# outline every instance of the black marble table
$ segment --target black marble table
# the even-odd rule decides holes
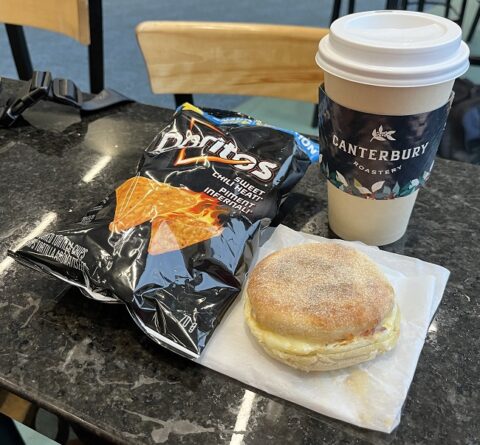
[[[365,430],[317,414],[288,402],[267,395],[168,352],[142,335],[122,306],[100,304],[66,289],[65,285],[17,264],[6,257],[6,251],[41,229],[53,229],[68,220],[78,220],[87,208],[99,201],[123,179],[133,174],[141,151],[171,116],[172,111],[134,103],[107,110],[80,120],[76,113],[48,104],[31,113],[29,119],[36,125],[0,130],[0,386],[55,412],[103,437],[120,443],[143,444],[240,444],[351,444],[476,444],[480,439],[479,409],[480,267],[480,167],[438,159],[427,188],[420,193],[406,237],[388,249],[445,266],[452,272],[442,303],[430,329],[404,409],[400,426],[390,435]],[[295,229],[328,236],[326,213],[326,189],[316,166],[312,167],[296,189],[298,203],[283,223]],[[22,83],[3,80],[2,98],[22,87]],[[251,403],[251,410],[240,409],[246,393]]]

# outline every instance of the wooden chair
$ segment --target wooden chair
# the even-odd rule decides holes
[[[234,94],[286,98],[316,103],[318,98],[318,86],[323,80],[323,73],[314,61],[319,40],[328,33],[327,29],[293,26],[235,23],[185,22],[157,22],[141,22],[136,29],[137,39],[145,60],[152,91],[156,93],[175,93],[177,105],[191,99],[191,93]]]
[[[91,91],[97,93],[101,91],[104,83],[103,52],[102,5],[100,0],[0,0],[0,22],[6,23],[6,28],[16,65],[19,78],[26,80],[32,77],[32,66],[22,26],[30,26],[60,33],[70,37],[82,44],[88,46],[89,54],[90,79]]]

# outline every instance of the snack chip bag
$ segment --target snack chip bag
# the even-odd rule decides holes
[[[222,317],[241,289],[261,230],[271,222],[287,194],[303,175],[312,161],[318,160],[318,145],[300,134],[266,125],[248,117],[232,113],[213,111],[209,114],[189,104],[178,108],[169,125],[158,135],[144,152],[136,175],[120,184],[113,193],[87,213],[81,221],[64,230],[44,234],[32,240],[17,251],[9,253],[20,262],[35,269],[46,272],[79,288],[88,297],[105,302],[124,303],[139,328],[156,342],[186,357],[195,358],[199,356]]]

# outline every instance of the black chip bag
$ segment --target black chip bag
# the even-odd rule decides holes
[[[160,344],[189,358],[198,357],[224,314],[239,292],[246,276],[261,229],[270,223],[288,193],[304,174],[311,161],[318,159],[318,145],[300,134],[272,127],[247,117],[225,112],[207,113],[186,103],[177,110],[170,124],[159,134],[145,151],[139,165],[137,175],[126,180],[109,196],[89,211],[81,221],[64,230],[44,234],[32,240],[11,255],[23,264],[48,273],[81,289],[84,294],[99,301],[124,303],[136,323],[147,335]]]

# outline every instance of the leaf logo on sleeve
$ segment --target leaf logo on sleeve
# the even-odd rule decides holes
[[[384,130],[382,124],[378,129],[374,129],[372,132],[372,137],[370,140],[371,143],[373,140],[384,141],[388,140],[392,141],[396,140],[392,135],[397,131],[393,130],[388,131]]]

